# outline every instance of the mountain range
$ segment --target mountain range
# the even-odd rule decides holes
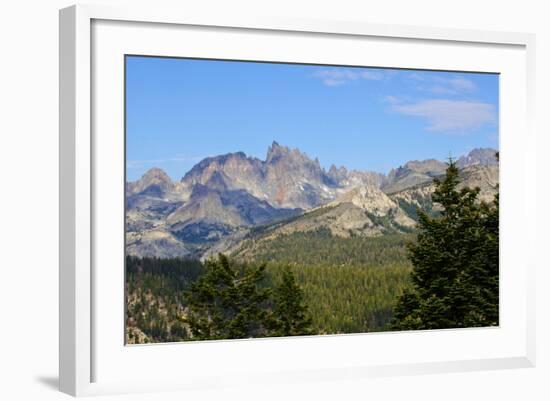
[[[126,183],[126,241],[128,254],[139,256],[205,258],[217,252],[233,252],[238,250],[243,254],[242,246],[295,232],[305,232],[323,229],[329,230],[332,235],[342,237],[359,236],[372,236],[412,231],[416,223],[416,208],[421,207],[428,210],[437,210],[437,205],[432,204],[433,179],[444,174],[447,164],[435,159],[408,162],[392,170],[386,175],[377,172],[350,170],[332,165],[327,171],[314,159],[297,149],[291,149],[273,142],[263,160],[238,152],[202,159],[178,181],[174,181],[160,168],[151,168],[139,180]],[[480,187],[482,200],[491,200],[496,191],[499,170],[495,149],[475,149],[455,161],[461,172],[461,186]]]

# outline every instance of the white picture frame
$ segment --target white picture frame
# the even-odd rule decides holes
[[[404,40],[418,52],[409,62],[408,68],[474,70],[483,62],[483,71],[501,73],[508,77],[502,85],[501,102],[502,144],[502,176],[504,180],[501,208],[504,213],[505,243],[519,242],[516,249],[501,249],[502,260],[517,261],[517,254],[533,246],[535,207],[511,213],[526,204],[526,191],[510,190],[517,183],[534,190],[534,178],[527,173],[535,170],[535,136],[532,126],[532,113],[534,109],[534,36],[530,34],[368,24],[363,22],[300,20],[281,18],[244,19],[211,15],[187,15],[184,10],[163,10],[155,8],[113,8],[106,6],[79,5],[60,10],[60,380],[60,390],[75,396],[126,392],[205,388],[254,382],[282,383],[299,380],[318,380],[535,366],[534,260],[529,256],[520,262],[519,272],[505,270],[500,291],[515,291],[508,299],[518,302],[501,304],[504,323],[498,328],[379,334],[229,341],[124,348],[122,334],[116,336],[121,309],[107,317],[104,304],[121,291],[118,280],[123,271],[111,280],[112,271],[97,275],[97,263],[113,258],[112,264],[123,261],[102,250],[97,236],[107,215],[96,193],[111,191],[119,185],[121,198],[123,185],[116,173],[121,167],[120,114],[106,115],[101,111],[104,104],[120,112],[120,70],[112,76],[102,73],[113,66],[109,54],[117,57],[132,48],[148,54],[165,55],[175,51],[167,40],[163,48],[154,49],[160,41],[190,26],[205,44],[221,35],[262,35],[266,48],[258,59],[291,61],[276,50],[283,36],[297,43],[323,38],[328,42],[336,38],[342,43],[366,40],[385,41],[384,47]],[[241,366],[220,363],[213,373],[208,365],[187,370],[184,377],[150,371],[147,377],[134,379],[116,372],[133,365],[155,366],[182,353],[183,345],[191,361],[239,352]],[[377,357],[373,349],[400,342],[418,347],[435,346],[434,356],[421,360],[412,353],[401,358]],[[442,58],[437,65],[422,58],[422,46],[437,46]],[[287,369],[275,356],[285,352],[301,357],[294,369]],[[436,352],[458,338],[474,350],[468,352],[459,344],[452,355]],[[476,50],[479,57],[466,56],[460,65],[445,55]],[[94,132],[114,129],[113,144],[94,138]],[[250,366],[256,355],[272,358],[274,367]],[[371,361],[358,351],[340,359],[337,355],[343,349],[363,350],[371,346]],[[242,45],[239,56],[249,60],[259,49]],[[386,67],[406,67],[401,61],[388,59],[378,61]],[[127,43],[140,37],[142,29],[149,29],[146,41],[143,36],[138,48]],[[112,82],[113,86],[104,91],[98,82]],[[342,51],[342,64],[350,51],[345,45]],[[519,166],[513,173],[505,167],[512,164]],[[522,131],[523,135],[511,135],[511,128]],[[523,225],[531,228],[516,238]],[[494,48],[494,57],[482,54]],[[103,295],[100,303],[97,298],[98,287]],[[321,346],[327,354],[319,358]],[[481,351],[481,344],[486,344],[486,352]]]

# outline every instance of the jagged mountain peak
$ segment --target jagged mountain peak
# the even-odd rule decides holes
[[[419,161],[417,160],[410,161],[399,167],[390,171],[387,176],[382,186],[382,190],[386,193],[392,193],[427,182],[433,181],[433,178],[444,173],[447,167],[446,163],[433,159]]]
[[[206,157],[196,164],[182,177],[181,181],[183,182],[187,179],[201,174],[206,170],[210,169],[211,170],[217,169],[224,165],[228,163],[237,163],[249,160],[253,160],[253,158],[249,158],[244,152],[233,152],[216,156]]]
[[[210,252],[225,250],[242,240],[248,231],[259,225],[273,225],[276,234],[329,229],[332,235],[344,237],[359,235],[374,236],[395,232],[408,232],[414,225],[416,207],[432,206],[431,196],[433,177],[445,173],[446,163],[433,159],[409,161],[386,175],[368,171],[350,170],[343,166],[331,165],[327,171],[321,167],[318,159],[274,141],[268,148],[265,160],[248,156],[243,152],[229,153],[203,159],[187,172],[180,182],[175,182],[160,168],[151,168],[137,181],[127,183],[127,218],[129,253],[143,255],[186,255],[202,257]],[[492,199],[498,180],[498,165],[492,149],[479,148],[460,158],[458,162],[465,185],[480,187],[488,200]]]
[[[347,168],[343,166],[337,167],[336,165],[332,164],[329,169],[329,174],[338,174],[336,173],[344,174],[348,172]]]
[[[327,175],[334,183],[338,183],[349,178],[349,174],[350,175],[348,171],[344,166],[336,167],[336,165],[332,164],[329,169],[327,173]]]
[[[312,164],[321,169],[320,164],[318,158],[313,159],[309,157],[306,153],[301,151],[297,148],[291,148],[287,146],[281,145],[276,141],[273,141],[271,145],[268,148],[265,163],[272,164],[281,161],[297,163]]]
[[[466,155],[461,156],[456,163],[458,168],[463,168],[476,165],[483,165],[487,166],[499,164],[496,156],[497,150],[490,148],[475,148]]]
[[[408,161],[403,167],[410,170],[421,173],[425,174],[434,175],[442,174],[447,168],[447,164],[441,161],[434,159],[427,159],[419,161],[417,160]]]
[[[268,148],[266,156],[266,161],[267,163],[279,160],[279,159],[287,157],[292,155],[296,156],[301,154],[298,149],[291,149],[290,147],[281,145],[276,141],[273,141],[271,145]]]
[[[268,149],[268,154],[270,151],[285,150],[289,151],[289,148],[285,146],[281,146],[276,140],[273,140],[271,145],[270,145]]]
[[[130,193],[146,193],[152,195],[161,196],[174,188],[174,184],[170,177],[160,168],[154,167],[145,172],[139,180],[129,184],[128,188]]]
[[[157,167],[153,167],[145,172],[143,175],[140,180],[149,182],[154,181],[171,183],[172,181],[165,171],[160,168]]]
[[[281,146],[278,142],[274,140],[270,146],[268,148],[266,156],[266,162],[270,162],[272,161],[290,154],[291,151],[289,147],[285,146]]]

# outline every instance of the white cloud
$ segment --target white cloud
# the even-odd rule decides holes
[[[473,81],[467,79],[462,77],[457,77],[448,80],[448,84],[453,88],[456,90],[465,91],[473,91],[477,88]]]
[[[384,78],[384,74],[383,73],[379,71],[378,71],[367,70],[363,71],[359,74],[361,78],[369,80],[381,80]]]
[[[425,75],[421,75],[420,73],[416,73],[416,72],[408,75],[409,78],[416,81],[425,81]]]
[[[447,77],[441,76],[434,76],[426,74],[424,75],[420,73],[413,73],[408,75],[408,78],[415,83],[417,90],[438,94],[449,95],[454,95],[474,92],[478,88],[472,80],[459,76],[451,76]]]
[[[387,95],[382,98],[383,103],[396,104],[400,103],[400,99],[398,97],[391,95]]]
[[[369,80],[381,80],[385,77],[381,71],[363,70],[335,69],[328,69],[315,72],[313,76],[320,79],[326,86],[338,86],[346,84],[352,81],[362,80],[360,79]]]
[[[427,90],[434,93],[441,94],[459,94],[471,92],[475,91],[476,85],[470,80],[466,79],[462,77],[446,78],[437,77],[433,80],[435,84],[427,87]]]
[[[395,105],[391,108],[396,112],[406,115],[423,118],[427,120],[429,130],[441,132],[462,132],[477,128],[486,124],[494,124],[496,121],[496,113],[494,105],[487,103],[473,101],[436,99],[431,99],[407,104]]]

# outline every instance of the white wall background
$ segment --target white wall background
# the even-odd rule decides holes
[[[58,9],[73,4],[71,0],[2,0],[0,10],[0,310],[0,398],[7,400],[53,400],[69,398],[57,392],[58,280],[58,16]],[[530,32],[537,34],[537,128],[540,153],[537,172],[539,180],[548,180],[550,169],[544,159],[549,145],[548,99],[550,64],[550,26],[545,1],[459,0],[390,0],[382,1],[360,0],[311,0],[221,1],[149,1],[157,7],[179,4],[194,10],[210,11],[214,13],[237,13],[349,20],[363,20],[368,22]],[[303,399],[330,400],[334,399],[481,400],[550,400],[550,350],[549,275],[550,266],[544,259],[550,223],[547,202],[549,191],[539,191],[539,248],[541,262],[537,268],[537,305],[538,367],[531,369],[375,379],[358,382],[333,382],[297,385],[281,388],[250,388],[192,394],[172,393],[107,397],[111,399],[146,400],[212,400]],[[137,0],[96,0],[95,3],[130,4]]]

